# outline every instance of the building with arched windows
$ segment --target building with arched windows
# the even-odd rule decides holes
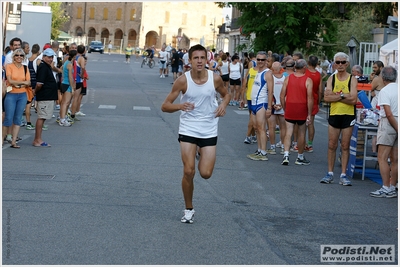
[[[106,45],[111,41],[114,48],[126,47],[128,43],[135,47],[154,46],[159,50],[163,44],[178,48],[188,48],[192,45],[196,44],[200,44],[211,47],[215,46],[215,39],[218,32],[218,26],[224,22],[222,10],[213,2],[64,2],[63,7],[70,18],[62,30],[73,36],[73,41],[79,44],[82,43],[86,45],[94,40],[98,40],[102,42]]]

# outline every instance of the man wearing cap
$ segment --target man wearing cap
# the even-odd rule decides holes
[[[57,55],[59,47],[59,43],[56,41],[54,41],[51,46],[49,43],[44,44],[43,51],[48,50],[46,49],[51,48],[53,51],[55,55]],[[54,56],[53,58],[53,62],[51,65],[54,77],[56,77],[55,78],[57,82],[57,75],[58,73],[62,73],[62,70],[58,68],[57,67],[57,56]],[[39,55],[37,59],[37,65],[40,65],[41,61],[42,61],[43,53]]]
[[[46,119],[51,119],[53,114],[54,103],[58,98],[56,77],[53,74],[52,68],[53,60],[56,56],[55,51],[51,48],[47,48],[42,54],[42,59],[41,63],[37,66],[36,87],[35,92],[37,104],[37,118],[35,132],[35,137],[33,141],[32,145],[36,147],[50,147],[50,145],[42,140],[42,128]]]

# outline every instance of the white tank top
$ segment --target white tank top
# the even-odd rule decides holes
[[[241,67],[240,63],[232,64],[231,62],[229,66],[230,71],[229,78],[235,80],[240,79],[241,77]]]
[[[220,62],[222,62],[222,66],[220,67],[222,75],[224,75],[229,74],[228,67],[229,62],[227,60],[226,62],[222,61]]]
[[[198,138],[210,138],[218,136],[218,117],[216,118],[214,113],[218,106],[216,98],[216,92],[214,84],[213,73],[212,71],[207,70],[208,76],[207,82],[201,85],[196,84],[192,79],[189,71],[185,73],[187,81],[187,88],[186,93],[181,95],[180,103],[190,102],[194,104],[194,109],[190,111],[181,111],[179,130],[179,134],[185,135]]]
[[[268,103],[268,89],[267,82],[265,79],[265,73],[269,70],[267,69],[263,70],[258,72],[254,80],[254,82],[252,88],[251,95],[252,105],[258,105],[266,103]]]
[[[275,75],[271,75],[273,76],[274,84],[274,99],[273,103],[277,104],[281,104],[280,100],[280,96],[283,85],[286,77],[283,74],[281,78],[279,78],[275,77]],[[275,109],[274,114],[284,114],[284,110],[282,109],[278,111],[277,112]]]

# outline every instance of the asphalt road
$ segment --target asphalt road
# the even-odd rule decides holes
[[[125,64],[123,55],[90,53],[88,61],[88,95],[84,97],[82,111],[87,115],[70,127],[59,127],[53,119],[47,122],[49,130],[43,132],[43,139],[53,146],[49,148],[39,148],[31,146],[35,131],[20,129],[21,149],[11,149],[5,143],[2,150],[3,178],[2,263],[6,265],[99,265],[103,264],[124,265],[160,264],[177,265],[266,265],[321,264],[320,246],[326,244],[359,245],[396,245],[396,265],[398,237],[398,199],[377,199],[369,196],[369,192],[378,189],[379,185],[367,179],[362,181],[359,175],[352,180],[354,186],[346,187],[338,185],[339,166],[335,170],[335,183],[328,185],[318,182],[326,174],[327,126],[325,113],[321,111],[316,120],[316,137],[313,153],[305,154],[312,164],[308,166],[298,166],[294,164],[295,157],[292,152],[289,166],[281,166],[281,155],[270,155],[267,162],[255,162],[246,158],[257,146],[243,144],[249,115],[235,107],[228,107],[226,116],[220,119],[215,171],[211,179],[205,181],[196,174],[194,201],[196,213],[194,223],[190,225],[179,222],[184,208],[181,186],[182,166],[177,138],[179,114],[161,113],[160,106],[171,88],[172,78],[159,79],[158,69],[140,68],[140,60]]]

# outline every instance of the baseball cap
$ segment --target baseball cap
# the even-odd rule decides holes
[[[46,43],[43,48],[43,50],[45,50],[52,47],[51,46],[49,43]]]
[[[43,55],[46,56],[56,56],[55,52],[52,50],[54,49],[48,48],[45,50],[44,49]]]

